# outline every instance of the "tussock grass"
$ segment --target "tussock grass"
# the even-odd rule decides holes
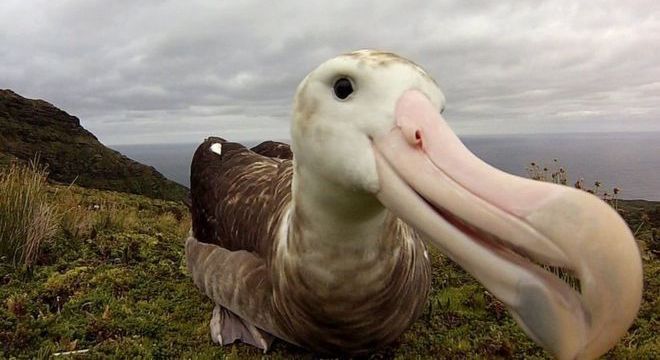
[[[58,205],[62,210],[61,224],[61,228],[64,235],[73,239],[78,239],[78,240],[91,237],[95,222],[94,214],[87,209],[82,202],[81,198],[77,196],[67,188],[58,192],[56,197]]]
[[[133,229],[139,224],[139,213],[133,209],[128,208],[115,204],[109,204],[96,205],[99,206],[98,210],[94,210],[93,222],[93,226],[96,231],[112,230]]]
[[[49,241],[57,232],[59,225],[59,215],[55,206],[48,201],[46,180],[48,171],[34,161],[28,166],[13,164],[0,173],[0,259],[14,266],[22,265],[29,267],[34,263],[44,242]]]
[[[61,228],[64,236],[77,240],[84,240],[95,238],[99,232],[118,231],[134,229],[139,225],[139,210],[116,202],[111,199],[96,199],[93,201],[72,190],[71,187],[61,187],[56,189],[54,197],[58,207],[62,213],[61,222]]]

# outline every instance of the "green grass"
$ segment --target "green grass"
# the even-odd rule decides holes
[[[48,186],[47,197],[59,206],[63,214],[61,230],[45,244],[31,269],[0,266],[0,358],[47,358],[54,353],[78,350],[90,350],[76,358],[197,358],[258,359],[264,356],[257,350],[241,344],[224,347],[215,346],[210,339],[208,326],[213,306],[194,286],[186,271],[183,255],[183,239],[190,226],[188,211],[182,204],[126,194],[73,187]],[[421,318],[393,344],[372,354],[368,358],[491,358],[538,359],[547,358],[547,354],[527,338],[510,317],[503,306],[459,267],[439,253],[432,252],[434,277],[429,305]],[[660,228],[660,203],[619,201],[620,211],[637,234],[643,253],[645,280],[644,298],[639,316],[628,333],[606,357],[612,359],[643,359],[660,358],[660,321],[660,265],[657,240],[653,238],[653,228]],[[277,340],[272,350],[264,357],[276,359],[290,358],[311,359],[315,355]]]

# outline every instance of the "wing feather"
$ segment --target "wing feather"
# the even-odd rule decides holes
[[[291,150],[289,145],[284,143],[273,141],[265,141],[254,147],[251,150],[261,155],[274,158],[285,159],[289,160],[293,159],[293,154]]]
[[[282,146],[261,147],[263,155],[246,148],[241,144],[229,142],[221,138],[213,137],[207,139],[199,146],[194,155],[191,166],[191,208],[193,223],[193,234],[199,241],[218,245],[232,251],[245,250],[259,254],[265,258],[271,248],[281,217],[291,198],[292,160],[268,156],[273,154],[285,156],[286,152]]]

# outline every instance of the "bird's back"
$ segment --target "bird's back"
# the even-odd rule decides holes
[[[287,155],[283,143],[273,147],[260,145],[253,149],[266,155],[255,152],[237,143],[228,142],[221,138],[211,137],[204,141],[195,152],[191,167],[191,190],[193,234],[199,241],[218,245],[232,251],[245,250],[256,253],[266,258],[273,242],[282,213],[291,200],[292,161]],[[270,157],[271,149],[276,149],[279,157]]]

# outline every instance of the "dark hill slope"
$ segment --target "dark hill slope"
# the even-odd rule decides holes
[[[78,118],[70,115],[45,101],[27,99],[9,90],[0,90],[0,165],[12,160],[29,161],[39,154],[40,162],[47,164],[51,180],[64,183],[74,182],[79,185],[93,188],[140,194],[155,198],[174,200],[183,200],[188,192],[185,187],[167,179],[155,169],[132,160],[100,143],[94,135],[82,127]]]

